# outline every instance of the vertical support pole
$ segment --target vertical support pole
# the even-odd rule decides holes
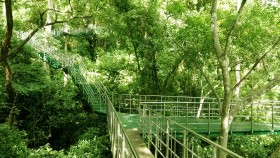
[[[251,103],[251,133],[253,133],[253,103]]]
[[[165,157],[168,158],[169,156],[169,141],[170,140],[169,136],[170,138],[169,133],[169,120],[167,120],[166,125],[166,150]]]
[[[272,132],[274,132],[274,103],[272,103]]]
[[[183,131],[183,153],[182,158],[188,158],[188,145],[187,136],[187,132],[185,128]]]
[[[155,140],[156,138],[155,147],[155,155],[154,153],[155,158],[159,157],[158,156],[158,152],[159,148],[158,150],[159,146],[159,126],[158,128],[159,124],[157,124],[156,127],[156,135]]]
[[[129,103],[130,115],[132,112],[132,105],[131,94],[129,94]]]
[[[122,103],[123,99],[123,96],[121,95],[119,95],[118,100],[118,112],[120,112],[120,107]]]
[[[176,112],[175,118],[178,118],[178,120],[176,120],[177,122],[180,118],[179,119],[180,116],[180,109],[183,109],[179,106],[182,104],[179,104],[180,100],[179,99],[177,95],[177,100],[176,98],[177,102],[176,107],[177,105],[176,110],[175,114]]]
[[[164,111],[163,115],[164,115],[165,118],[166,116],[166,107],[165,103],[161,103],[163,107]]]
[[[187,129],[188,127],[188,122],[189,112],[189,108],[188,104],[189,106],[188,101],[186,104],[187,108],[186,106],[187,111],[186,124]]]
[[[210,103],[208,103],[208,134],[210,134],[210,113],[211,111],[210,110],[211,106],[210,108]]]
[[[151,135],[152,129],[152,125],[151,121],[152,123],[151,116],[151,111],[152,110],[148,109],[148,121],[149,127],[148,132],[149,130],[148,137],[148,146],[149,150],[151,146],[150,140],[151,142]]]
[[[125,147],[126,149],[125,142],[125,138],[124,134],[121,135],[122,139],[122,147],[121,151],[122,149],[121,153],[121,157],[126,157],[125,154],[126,156],[125,151],[126,150]]]

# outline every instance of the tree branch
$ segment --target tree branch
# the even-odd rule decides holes
[[[211,13],[211,28],[212,38],[214,43],[214,47],[216,51],[215,51],[218,58],[219,60],[220,58],[223,54],[223,53],[220,42],[218,34],[217,17],[217,12],[219,1],[217,0],[213,0],[212,8]]]
[[[274,44],[269,48],[268,48],[262,56],[258,59],[257,60],[251,68],[244,76],[232,89],[235,90],[236,88],[237,87],[246,79],[257,66],[265,57],[277,47],[280,43],[280,37],[278,37],[278,38]]]
[[[199,69],[205,79],[207,83],[210,87],[212,91],[217,99],[220,110],[221,110],[222,103],[221,102],[220,98],[215,89],[211,83],[209,79],[200,66]]]
[[[70,8],[70,9],[73,13],[73,8],[71,2],[71,0],[68,1]]]
[[[45,26],[48,26],[53,25],[59,23],[64,23],[69,21],[54,21],[54,22],[43,24],[45,25],[40,25],[31,32],[18,46],[14,48],[9,51],[9,56],[12,56],[13,55],[21,49],[34,35],[35,33],[39,31],[39,30]]]
[[[9,52],[9,56],[11,56],[15,54],[17,52],[31,39],[35,33],[39,31],[43,26],[39,26],[33,30],[20,44],[16,47],[10,50]]]
[[[227,52],[229,48],[229,45],[231,41],[231,37],[233,33],[233,32],[237,26],[237,24],[240,18],[241,14],[241,13],[243,10],[245,4],[247,0],[242,0],[242,2],[237,14],[237,16],[235,20],[235,21],[231,27],[231,28],[228,33],[226,40],[225,48],[224,49],[224,53],[228,53]]]
[[[199,69],[203,76],[213,92],[218,101],[218,104],[220,108],[222,104],[220,98],[217,93],[215,89],[212,85],[209,79],[203,71],[201,67],[199,67]],[[184,57],[186,55],[188,51],[181,45],[176,41],[174,39],[174,43],[181,48],[184,52]]]
[[[227,111],[227,108],[229,108],[229,103],[231,99],[231,88],[230,77],[228,69],[229,65],[229,60],[225,51],[224,53],[221,47],[220,41],[218,33],[217,17],[217,13],[219,2],[219,0],[213,0],[211,14],[211,27],[212,39],[214,44],[214,48],[217,58],[220,68],[221,66],[223,80],[224,94],[224,98],[223,105],[226,106],[222,108],[224,109],[222,110]]]
[[[175,74],[178,69],[178,68],[180,64],[184,59],[185,53],[184,53],[182,58],[180,55],[180,57],[176,59],[171,71],[169,72],[163,83],[164,83],[163,88],[167,88],[168,82],[170,78],[172,75],[173,74]]]
[[[52,11],[57,13],[66,14],[70,13],[72,12],[66,11],[64,12],[62,11],[50,8],[49,8],[45,10],[44,13],[48,11]]]
[[[60,23],[65,23],[70,21],[66,20],[64,21],[56,21],[48,23],[47,23],[43,26],[48,26]]]
[[[247,96],[236,104],[230,111],[230,116],[233,118],[243,106],[250,104],[253,100],[259,97],[267,91],[271,89],[277,85],[279,85],[280,79],[280,74],[277,74],[274,78],[265,85],[264,86],[260,86],[254,90]]]

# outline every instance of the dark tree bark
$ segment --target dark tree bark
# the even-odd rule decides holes
[[[5,76],[5,87],[6,93],[5,91],[7,98],[7,102],[10,109],[10,112],[8,122],[10,126],[11,127],[13,123],[13,107],[14,97],[12,85],[12,72],[10,66],[8,62],[9,50],[12,36],[13,32],[13,19],[12,8],[12,4],[11,0],[5,0],[5,3],[4,3],[6,11],[6,28],[4,36],[1,47],[1,58],[0,56],[1,65],[2,65]]]
[[[40,14],[41,22],[40,20],[40,25],[31,32],[19,45],[11,49],[11,41],[13,34],[13,19],[12,4],[12,0],[6,0],[4,1],[6,24],[5,28],[6,28],[2,43],[1,44],[1,49],[0,60],[5,76],[5,91],[7,99],[7,103],[9,107],[10,111],[8,121],[9,126],[12,127],[14,122],[14,111],[15,107],[14,102],[14,93],[12,83],[12,70],[9,64],[9,56],[11,56],[18,52],[32,37],[35,33],[39,31],[42,27],[47,26],[53,25],[57,23],[63,23],[68,21],[59,21],[55,20],[54,22],[44,23],[43,22],[43,15],[49,10],[46,10],[42,13]]]

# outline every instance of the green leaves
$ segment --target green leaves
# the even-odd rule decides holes
[[[25,140],[26,133],[22,132],[15,128],[14,129],[10,129],[10,128],[8,125],[4,124],[0,124],[0,143],[1,141],[0,149],[0,153],[1,157],[5,158],[16,157],[26,157],[28,154],[28,152]]]

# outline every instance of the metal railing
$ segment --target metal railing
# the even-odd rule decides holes
[[[87,70],[80,56],[72,56],[49,46],[44,45],[39,39],[31,40],[29,44],[38,51],[41,51],[61,62],[64,67],[68,67],[70,73],[75,83],[79,85],[87,99],[92,105],[99,104],[99,111],[104,111],[106,106],[106,108],[112,151],[114,157],[139,157],[136,152],[127,135],[114,106],[117,107],[117,111],[133,114],[140,114],[139,125],[139,130],[149,147],[154,153],[155,157],[174,157],[178,158],[195,157],[216,157],[216,150],[226,152],[229,157],[242,157],[220,146],[216,143],[208,139],[189,128],[192,123],[189,118],[204,119],[208,120],[207,124],[208,128],[207,132],[210,133],[213,124],[213,120],[220,120],[220,112],[215,98],[206,98],[178,96],[144,95],[112,95],[113,104],[111,101],[106,89],[97,79],[94,85],[97,92],[88,84],[86,75]],[[254,122],[261,120],[267,120],[267,123],[271,123],[271,130],[274,131],[278,126],[280,109],[279,106],[279,101],[269,102],[260,102],[249,105],[235,118],[237,120],[250,122],[251,126],[250,132],[254,132],[255,127]],[[186,118],[182,123],[180,118]]]
[[[241,124],[246,127],[247,127],[246,130],[251,133],[262,132],[268,131],[273,132],[280,131],[280,101],[272,100],[258,100],[244,107],[235,118],[232,124],[232,128],[236,126],[240,126]],[[234,132],[231,128],[230,132]]]
[[[69,73],[71,76],[74,83],[81,89],[83,94],[86,98],[89,103],[93,106],[93,110],[96,110],[102,112],[106,111],[110,137],[111,143],[111,150],[114,158],[138,158],[137,152],[136,152],[127,135],[122,125],[115,109],[107,94],[108,93],[105,87],[97,80],[95,80],[94,85],[97,91],[93,90],[92,86],[88,83],[86,73],[87,75],[87,69],[80,56],[68,54],[55,48],[48,45],[48,41],[44,41],[44,38],[34,36],[34,38],[29,41],[29,45],[39,52],[43,52],[43,60],[46,61],[45,58],[47,55],[62,63],[63,67],[68,69]],[[99,107],[97,110],[96,107],[99,103]]]
[[[150,108],[157,112],[182,125],[190,128],[200,133],[207,134],[218,134],[220,126],[220,111],[217,102],[216,98],[201,98],[197,97],[175,96],[146,95],[123,94],[119,94],[115,95],[111,95],[114,101],[115,108],[120,112],[137,114],[138,112],[137,108],[142,104],[150,105]],[[244,107],[240,113],[236,116],[231,126],[230,131],[232,133],[252,133],[261,132],[266,133],[280,131],[280,101],[264,100],[260,100],[252,103]]]
[[[221,146],[207,138],[180,124],[158,112],[146,105],[141,106],[140,114],[139,131],[142,133],[143,139],[147,142],[148,146],[154,153],[155,157],[182,158],[204,157],[215,158],[217,157],[217,151],[219,150],[225,152],[227,155],[227,157],[239,158],[243,157]]]
[[[188,115],[186,111],[191,113],[194,107],[191,103],[196,103],[197,98],[187,97],[149,95],[142,95],[118,94],[112,96],[115,108],[120,112],[123,112],[133,114],[139,114],[139,123],[138,121],[139,131],[148,147],[153,153],[155,157],[181,158],[198,157],[207,157],[216,158],[218,150],[226,153],[228,157],[241,158],[239,155],[227,149],[222,147],[216,143],[192,130],[186,127],[186,122],[182,123],[182,121],[176,121],[176,117],[183,117],[187,119],[184,115]],[[214,112],[210,110],[212,117],[217,117],[216,110],[215,108]],[[211,105],[217,102],[209,102],[209,99],[208,102],[204,102],[204,104]],[[191,117],[197,117],[197,112],[189,115]],[[183,114],[180,110],[186,110]],[[186,105],[190,104],[190,109]],[[185,103],[184,108],[181,107]]]
[[[107,98],[107,117],[109,128],[110,137],[111,143],[111,147],[113,155],[114,158],[137,158],[139,157],[132,144],[125,131],[121,123],[121,121],[112,103],[108,97]]]

